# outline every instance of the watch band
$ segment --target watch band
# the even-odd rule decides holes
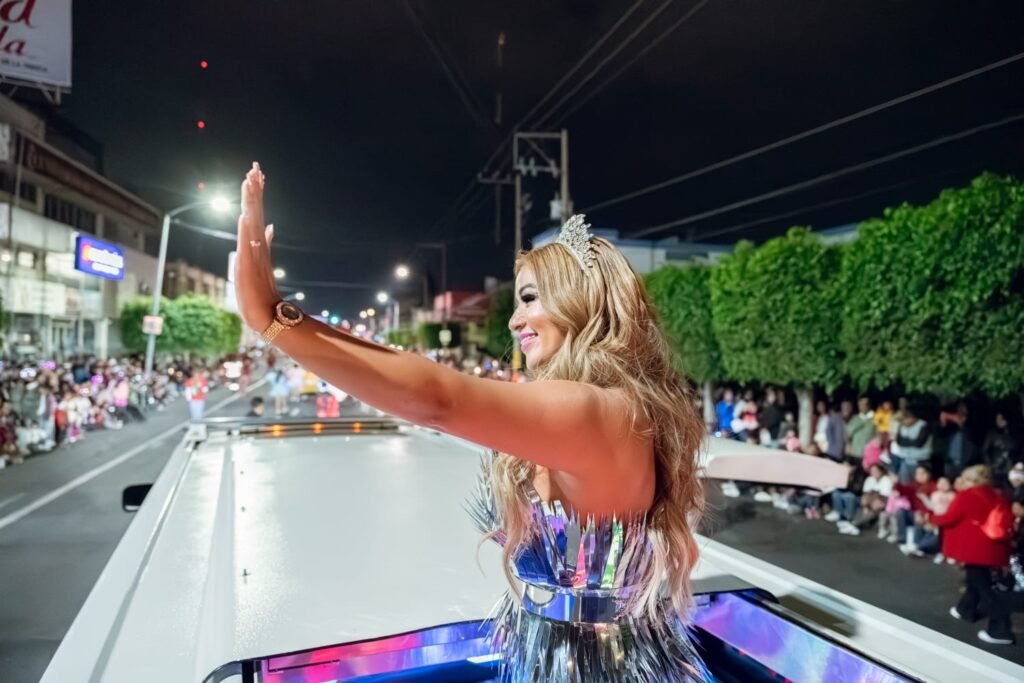
[[[267,344],[272,344],[274,339],[284,330],[288,328],[275,319],[260,335],[262,340]]]

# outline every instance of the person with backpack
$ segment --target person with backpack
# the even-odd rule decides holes
[[[1015,643],[1008,612],[991,608],[1000,597],[993,589],[994,574],[1001,575],[1009,562],[1010,542],[1014,525],[1013,514],[1009,503],[998,489],[992,486],[991,470],[985,465],[975,465],[964,470],[959,480],[958,492],[945,514],[931,516],[931,523],[943,530],[942,549],[944,555],[964,565],[965,577],[965,590],[959,602],[949,610],[952,617],[969,622],[975,622],[983,611],[990,613],[988,627],[978,632],[978,638],[987,644],[1008,645]]]

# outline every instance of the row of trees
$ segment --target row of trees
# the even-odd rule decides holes
[[[160,313],[164,320],[162,334],[157,337],[156,348],[158,352],[196,354],[207,357],[214,357],[236,352],[241,339],[242,325],[239,316],[216,307],[206,296],[189,294],[173,299],[161,298]],[[125,304],[122,309],[120,320],[122,344],[130,351],[142,351],[146,348],[147,336],[142,329],[144,316],[150,315],[153,300],[149,297],[139,297]]]
[[[963,188],[947,190],[927,206],[902,205],[862,224],[856,241],[840,246],[828,246],[806,228],[796,228],[759,246],[740,241],[733,253],[716,266],[665,267],[647,277],[647,286],[674,343],[681,367],[693,380],[704,384],[708,399],[713,383],[722,381],[761,382],[794,387],[799,399],[801,441],[809,444],[813,390],[819,387],[831,392],[844,381],[863,390],[897,388],[949,398],[978,391],[996,399],[1020,392],[1024,401],[1024,184],[1012,178],[984,174]]]

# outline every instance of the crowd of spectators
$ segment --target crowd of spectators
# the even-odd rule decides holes
[[[144,380],[141,360],[133,358],[100,360],[88,357],[75,357],[66,362],[45,361],[14,363],[0,360],[0,468],[22,462],[26,457],[49,452],[64,445],[74,444],[96,430],[120,429],[126,424],[144,422],[149,411],[161,409],[182,392],[188,368],[180,359],[160,368],[149,382]]]
[[[936,418],[928,419],[905,399],[881,401],[876,408],[868,398],[834,403],[819,401],[815,407],[810,442],[801,446],[795,413],[785,405],[785,393],[768,388],[760,401],[748,390],[739,399],[732,390],[725,390],[715,406],[717,424],[711,426],[719,436],[826,458],[849,465],[850,475],[847,488],[824,492],[724,483],[723,494],[734,498],[745,493],[794,514],[833,523],[840,534],[857,536],[870,529],[910,558],[931,557],[934,562],[963,568],[965,589],[958,603],[949,610],[953,617],[972,622],[988,614],[988,627],[977,633],[981,641],[997,645],[1014,643],[1009,614],[1024,609],[1024,451],[1004,412],[996,412],[980,439],[964,402],[939,411]]]

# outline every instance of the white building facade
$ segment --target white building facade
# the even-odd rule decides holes
[[[139,295],[150,294],[156,270],[155,252],[163,213],[47,142],[45,122],[9,99],[0,97],[0,292],[4,314],[1,354],[17,358],[58,359],[81,353],[105,357],[121,350],[116,322],[123,303]],[[121,248],[124,254],[123,279],[113,281],[75,270],[75,247],[78,234],[88,235]]]

